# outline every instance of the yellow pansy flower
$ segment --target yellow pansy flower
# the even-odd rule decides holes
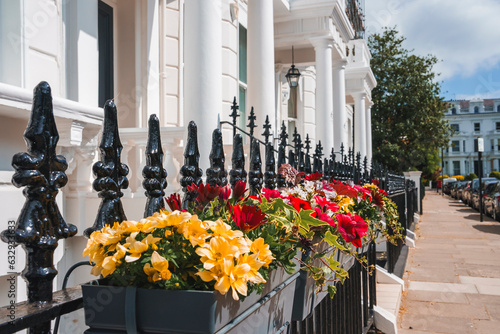
[[[255,240],[251,243],[250,250],[253,254],[257,254],[259,261],[262,261],[266,267],[270,264],[271,264],[274,259],[273,255],[269,248],[269,245],[265,243],[263,238],[259,238]]]
[[[167,260],[155,251],[154,251],[151,258],[151,262],[152,266],[148,263],[144,264],[143,270],[148,276],[148,280],[151,282],[155,282],[161,280],[169,280],[171,277],[171,273],[168,268],[169,264]]]

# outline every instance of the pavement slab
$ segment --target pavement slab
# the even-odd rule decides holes
[[[474,333],[500,333],[500,223],[486,217],[481,223],[478,212],[447,196],[438,195],[434,192],[427,192],[423,202],[423,213],[416,227],[416,247],[409,250],[404,278],[407,289],[403,297],[398,318],[399,334],[446,333],[463,334]]]

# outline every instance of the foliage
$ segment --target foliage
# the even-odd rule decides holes
[[[464,176],[460,175],[454,175],[456,176],[452,176],[449,178],[454,178],[458,181],[464,181]]]
[[[494,177],[500,180],[500,172],[498,171],[492,171],[491,173],[490,171],[489,177]]]
[[[402,237],[394,203],[374,184],[351,186],[335,181],[329,182],[321,180],[322,174],[316,173],[302,180],[300,173],[287,165],[280,171],[294,187],[277,190],[263,189],[259,196],[249,196],[243,182],[236,184],[231,194],[230,186],[222,187],[201,184],[188,186],[188,208],[183,210],[179,195],[173,194],[166,200],[172,212],[164,210],[139,221],[126,221],[105,227],[91,235],[83,254],[95,263],[91,274],[105,276],[111,285],[178,290],[193,290],[219,291],[222,295],[231,290],[233,298],[237,300],[251,292],[261,292],[270,271],[281,267],[290,273],[294,271],[296,262],[314,278],[319,291],[326,289],[333,295],[335,281],[345,281],[347,273],[326,249],[358,257],[356,249],[375,239],[380,232],[389,238]],[[387,226],[380,223],[384,215]],[[363,265],[367,260],[357,258]],[[302,258],[301,253],[311,255]],[[389,233],[389,229],[397,232]]]
[[[472,181],[474,179],[479,177],[474,173],[471,173],[467,175],[464,178],[464,180],[468,181]]]
[[[411,169],[426,170],[425,177],[430,177],[435,170],[439,168],[439,161],[436,157],[437,149],[448,145],[448,140],[452,130],[443,117],[446,106],[440,95],[440,87],[436,81],[436,75],[433,71],[433,66],[439,61],[433,56],[418,56],[403,47],[404,38],[394,28],[386,28],[382,33],[370,35],[368,42],[372,55],[371,66],[378,85],[372,90],[372,97],[374,104],[372,108],[372,122],[374,157],[375,161],[382,161],[392,170],[402,172]]]
[[[450,178],[447,174],[442,174],[444,175],[439,175],[438,179],[440,180]]]

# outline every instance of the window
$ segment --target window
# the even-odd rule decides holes
[[[480,130],[480,123],[474,123],[474,130],[475,132],[479,132]]]
[[[456,132],[457,132],[461,131],[459,129],[459,124],[451,124],[451,128]]]
[[[496,122],[496,131],[500,131],[500,122]]]
[[[457,140],[451,142],[452,152],[460,152],[460,142]]]
[[[494,144],[494,139],[492,139],[490,140],[491,144],[491,151],[494,151],[494,147],[495,143]]]
[[[239,122],[240,122],[239,127],[245,130],[247,121],[246,116],[246,104],[247,82],[247,30],[241,25],[239,25],[239,109],[240,113]],[[244,136],[244,143],[246,139],[246,136]]]
[[[459,175],[461,174],[460,165],[460,161],[453,161],[453,175]]]
[[[455,115],[457,111],[455,107],[451,109],[451,111],[452,115]]]
[[[114,75],[113,70],[113,8],[101,1],[98,1],[98,48],[99,52],[98,63],[99,68],[98,95],[98,102],[100,107],[103,107],[106,101],[114,97],[114,90],[113,79]]]
[[[497,151],[499,151],[500,153],[500,139],[497,139]]]
[[[463,140],[463,152],[466,152],[466,142],[467,141]]]
[[[497,107],[496,111],[499,112],[500,112],[500,105],[497,105]]]
[[[476,106],[474,108],[474,113],[479,113],[479,108],[480,107]]]

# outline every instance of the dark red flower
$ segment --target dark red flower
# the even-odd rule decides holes
[[[362,218],[355,214],[352,217],[351,214],[337,214],[336,216],[338,223],[338,228],[340,233],[346,242],[350,242],[357,247],[362,247],[361,238],[365,236],[368,228],[368,225]]]
[[[266,222],[265,215],[257,206],[247,205],[236,205],[232,206],[230,210],[232,218],[238,227],[245,232],[251,231]]]
[[[357,196],[357,192],[355,189],[348,185],[346,185],[342,183],[338,183],[333,185],[333,188],[337,194],[338,195],[346,196],[350,198],[358,197]]]
[[[290,203],[297,211],[304,210],[312,210],[312,208],[309,202],[295,197],[289,196]]]
[[[282,198],[280,191],[273,189],[263,188],[261,193],[268,201],[271,199],[278,198]]]
[[[248,189],[246,188],[246,184],[245,182],[240,180],[236,182],[233,188],[232,195],[232,197],[238,200],[243,196]]]
[[[213,187],[208,184],[205,185],[202,183],[197,187],[194,183],[190,185],[192,186],[187,186],[188,193],[189,192],[197,192],[197,195],[196,200],[204,205],[208,203],[218,196],[220,192],[220,187],[218,186]]]
[[[381,209],[383,209],[384,203],[384,201],[379,191],[373,189],[372,192],[372,203],[377,206]]]
[[[178,210],[181,211],[182,205],[181,198],[180,200],[180,195],[176,193],[175,193],[165,198],[165,199],[168,205],[172,211]]]
[[[315,172],[317,173],[313,173],[309,175],[307,175],[306,174],[305,179],[309,181],[314,181],[321,180],[323,174],[319,172]]]
[[[229,199],[231,191],[231,189],[229,185],[227,185],[221,188],[218,196],[220,201],[225,201]]]
[[[325,198],[320,196],[317,196],[314,198],[316,203],[320,206],[323,211],[325,211],[328,209],[333,211],[334,212],[338,211],[339,209],[339,205],[336,203],[329,200]]]
[[[379,188],[378,191],[379,193],[387,197],[389,196],[387,192],[384,190]]]
[[[372,179],[372,183],[376,186],[378,186],[379,182],[380,181],[376,179]]]

